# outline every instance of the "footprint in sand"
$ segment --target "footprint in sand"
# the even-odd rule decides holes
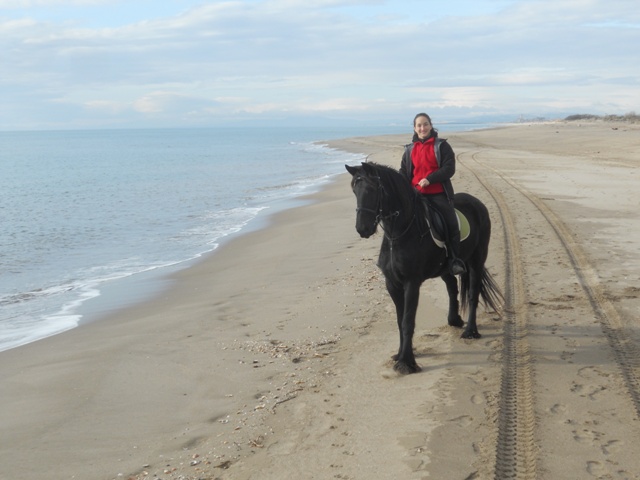
[[[405,459],[405,461],[411,470],[417,472],[424,470],[428,462],[425,462],[425,456],[428,451],[426,446],[427,444],[427,438],[424,433],[420,432],[399,439],[400,445],[404,447],[408,452],[409,457]]]
[[[500,362],[502,358],[502,352],[494,352],[490,354],[489,353],[488,358],[489,362],[496,363],[500,363]]]
[[[616,440],[612,440],[601,446],[602,450],[605,455],[609,455],[619,450],[620,446],[622,446],[623,442]]]
[[[604,435],[603,433],[584,429],[585,430],[578,431],[576,430],[572,431],[573,436],[574,440],[579,443],[595,445],[599,445],[601,440]]]
[[[587,396],[587,397],[594,401],[597,400],[597,396],[603,392],[604,392],[608,389],[604,386],[593,386]]]
[[[296,442],[290,441],[283,441],[281,442],[276,442],[270,445],[267,450],[268,450],[269,454],[281,456],[289,455],[293,454],[296,450],[297,446]]]
[[[461,415],[463,416],[456,417],[449,420],[451,422],[455,423],[460,426],[464,428],[465,428],[472,424],[473,420],[474,419],[470,416],[466,415]]]
[[[603,385],[591,385],[585,386],[574,382],[571,388],[571,392],[579,394],[581,397],[588,398],[593,401],[597,400],[598,396],[603,393],[607,391],[607,387]]]
[[[553,414],[561,414],[566,413],[567,409],[565,405],[561,404],[555,404],[548,410]]]
[[[609,378],[610,374],[603,371],[597,367],[593,366],[587,366],[582,368],[578,371],[578,375],[583,378],[592,379],[597,377],[602,378]]]
[[[569,363],[573,363],[572,360],[571,360],[574,355],[574,353],[572,352],[563,351],[561,354],[560,358],[563,360],[568,362]]]
[[[587,463],[587,467],[586,469],[589,474],[596,477],[599,477],[607,473],[605,468],[600,462],[596,461],[588,461]]]
[[[565,343],[567,347],[576,348],[580,345],[578,343],[576,340],[567,338],[565,341]],[[563,339],[566,337],[562,337]]]

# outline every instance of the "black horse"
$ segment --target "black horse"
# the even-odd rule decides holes
[[[395,305],[400,336],[399,353],[392,358],[396,361],[393,369],[402,374],[414,373],[420,370],[415,360],[412,343],[421,284],[427,279],[440,276],[445,282],[449,298],[448,325],[461,328],[465,325],[459,314],[458,283],[455,277],[449,273],[445,250],[437,245],[432,237],[427,216],[427,207],[419,194],[402,175],[392,168],[372,163],[363,163],[359,166],[345,166],[352,176],[351,186],[357,200],[356,229],[362,238],[368,238],[375,233],[379,224],[384,232],[378,263],[379,267],[385,276],[387,289]],[[469,194],[459,193],[454,196],[455,207],[467,218],[470,225],[470,235],[461,243],[460,256],[467,264],[467,272],[461,275],[460,287],[462,311],[468,313],[467,324],[461,336],[467,339],[480,338],[476,323],[476,312],[480,296],[486,306],[498,311],[503,301],[502,294],[485,266],[491,231],[490,217],[484,204]]]

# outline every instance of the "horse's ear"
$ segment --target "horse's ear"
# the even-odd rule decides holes
[[[347,165],[345,165],[346,170],[353,176],[356,175],[361,167],[355,167]]]

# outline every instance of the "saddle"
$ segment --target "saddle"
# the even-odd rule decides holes
[[[427,223],[429,227],[430,233],[435,243],[441,248],[445,248],[445,240],[446,236],[445,231],[445,223],[441,213],[437,208],[430,204],[425,210]],[[468,238],[471,230],[469,222],[465,215],[457,209],[454,209],[457,217],[459,230],[460,230],[460,240],[461,242]]]

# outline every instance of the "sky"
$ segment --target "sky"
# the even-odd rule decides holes
[[[640,113],[640,9],[636,0],[402,0],[389,1],[331,0],[0,0],[0,130],[186,127],[320,124],[359,125],[411,125],[414,114],[425,110],[436,123],[501,121],[540,117],[551,119],[579,113],[610,114]]]

